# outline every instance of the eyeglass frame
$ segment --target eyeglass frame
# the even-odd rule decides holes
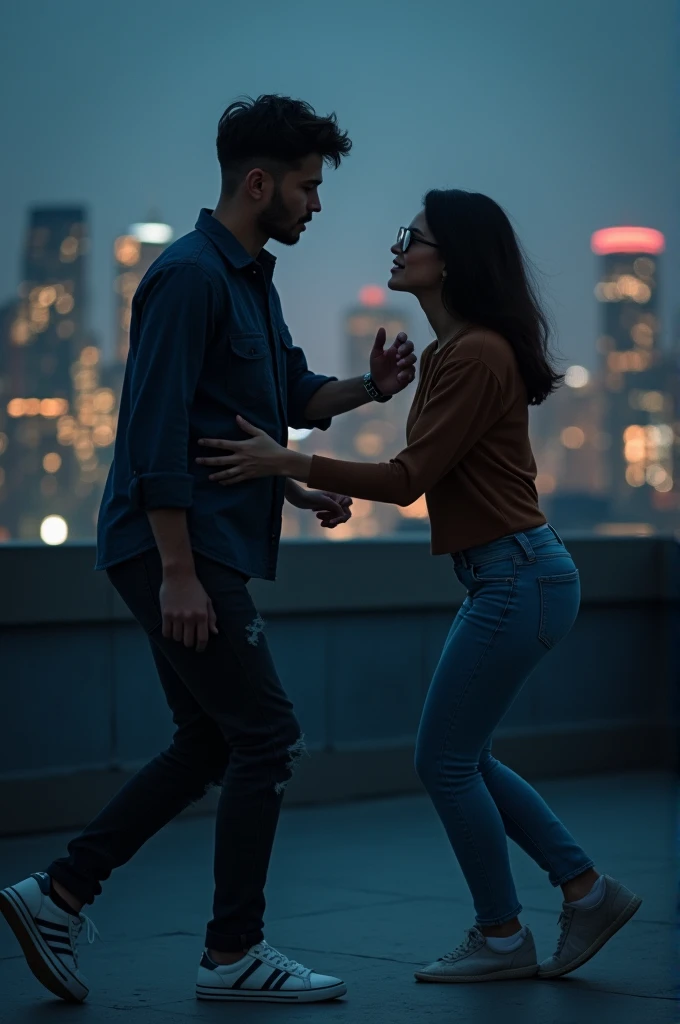
[[[413,242],[419,242],[434,248],[441,247],[436,243],[430,242],[419,235],[414,237],[412,229],[401,226],[398,230],[396,245],[405,255]]]

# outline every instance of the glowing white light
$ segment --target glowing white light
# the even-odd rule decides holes
[[[574,388],[580,388],[585,386],[589,382],[590,376],[589,372],[584,366],[574,365],[568,368],[565,375],[565,382],[567,386]]]
[[[172,240],[173,232],[171,227],[168,224],[148,222],[150,223],[138,223],[131,226],[128,233],[142,243],[157,244],[162,245],[167,244]]]
[[[311,429],[302,428],[298,429],[290,427],[288,429],[288,438],[292,441],[301,441],[307,438],[312,433]]]
[[[40,536],[43,542],[51,546],[59,545],[65,542],[68,536],[68,526],[66,521],[61,516],[55,515],[50,515],[42,521],[40,529]]]

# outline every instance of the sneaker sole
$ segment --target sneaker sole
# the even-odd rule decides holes
[[[81,982],[68,972],[68,970],[49,949],[35,925],[31,913],[20,895],[11,887],[0,892],[0,913],[4,917],[20,945],[28,965],[36,979],[53,994],[68,1002],[82,1003],[90,992]]]
[[[643,900],[639,897],[635,896],[612,923],[589,948],[573,961],[566,965],[550,970],[539,969],[539,978],[552,979],[563,976],[581,967],[602,949],[605,944],[631,919],[641,906]]]
[[[326,1001],[338,998],[345,995],[347,991],[347,987],[344,983],[324,989],[315,989],[289,993],[253,990],[232,990],[225,988],[212,987],[197,985],[196,990],[196,998],[200,1000],[225,1002],[232,1001],[242,1001],[284,1003],[306,1003]]]
[[[415,978],[420,981],[434,983],[445,983],[450,984],[483,982],[501,980],[509,980],[536,977],[539,969],[539,964],[530,967],[518,968],[476,975],[466,976],[461,975],[455,976],[436,976],[415,971]]]

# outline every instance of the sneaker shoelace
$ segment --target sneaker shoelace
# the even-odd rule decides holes
[[[466,938],[456,948],[439,959],[445,962],[452,962],[456,960],[462,955],[466,954],[479,945],[479,931],[475,928],[469,928],[466,933]]]
[[[93,944],[96,938],[101,938],[100,934],[93,921],[83,913],[73,918],[72,933],[71,938],[72,942],[73,958],[77,969],[78,965],[78,958],[77,943],[83,928],[86,927],[86,936],[88,944]]]
[[[304,977],[312,971],[295,961],[288,958],[272,947],[266,945],[265,949],[267,956],[267,961],[274,966],[282,969],[293,975]]]
[[[560,929],[556,954],[554,955],[559,956],[566,940],[569,928],[569,925],[573,916],[573,910],[571,909],[563,909],[558,918],[558,925]]]

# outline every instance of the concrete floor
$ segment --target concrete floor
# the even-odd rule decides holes
[[[166,829],[115,875],[91,913],[104,939],[80,954],[93,991],[86,1005],[73,1007],[52,998],[31,976],[7,927],[0,926],[0,1020],[9,1024],[71,1023],[176,1024],[189,1021],[292,1022],[323,1019],[343,1024],[430,1024],[498,1020],[508,1024],[609,1024],[648,1024],[680,1020],[675,995],[677,854],[675,780],[660,775],[627,775],[547,782],[537,786],[593,857],[598,867],[620,878],[645,898],[639,914],[594,960],[569,977],[552,983],[537,980],[454,986],[417,984],[412,970],[454,947],[473,920],[470,898],[429,800],[420,796],[340,805],[289,809],[282,817],[268,888],[267,940],[292,957],[348,981],[348,996],[329,1004],[297,1006],[196,1003],[193,991],[205,920],[210,913],[212,820],[205,818],[182,819]],[[511,850],[526,923],[533,929],[541,957],[549,955],[555,945],[560,898],[525,854]],[[0,887],[18,880],[60,854],[68,836],[54,835],[0,840]]]

